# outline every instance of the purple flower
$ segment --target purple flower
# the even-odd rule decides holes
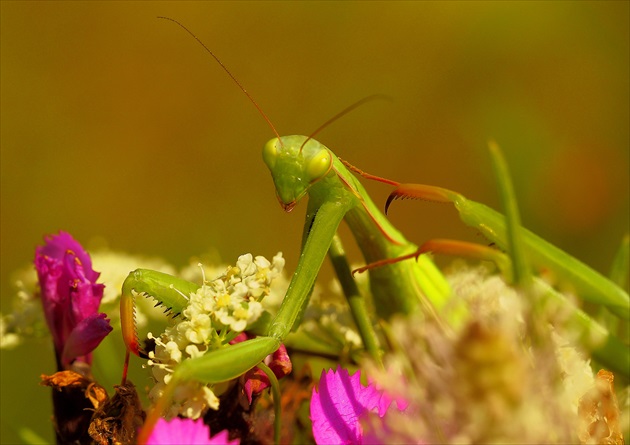
[[[59,234],[45,237],[46,245],[37,247],[34,261],[39,280],[41,297],[46,320],[54,340],[58,369],[67,369],[74,360],[79,360],[91,365],[91,353],[112,329],[105,313],[97,313],[103,294],[104,285],[95,283],[100,274],[92,269],[91,259],[83,247],[66,232],[60,232]]]
[[[190,419],[173,418],[170,422],[163,419],[159,419],[154,428],[147,442],[147,445],[166,445],[179,444],[202,445],[240,445],[240,439],[229,441],[227,429],[210,438],[210,431],[208,426],[204,424],[202,420],[195,421]]]
[[[331,369],[326,373],[323,369],[319,384],[319,391],[313,390],[310,408],[313,435],[317,444],[363,444],[363,431],[360,424],[360,417],[370,411],[376,411],[380,417],[384,416],[392,401],[383,391],[379,391],[373,384],[364,387],[360,381],[360,370],[350,377],[348,370],[338,367],[336,372]]]

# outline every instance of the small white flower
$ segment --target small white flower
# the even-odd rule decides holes
[[[254,264],[252,254],[246,254],[242,255],[238,258],[236,266],[240,269],[240,276],[246,276],[253,275],[256,271],[256,264]]]
[[[185,351],[190,357],[190,358],[194,358],[201,357],[205,352],[205,350],[201,351],[199,349],[197,345],[190,345],[186,346]]]
[[[170,359],[176,362],[181,362],[182,357],[182,353],[178,347],[177,343],[173,342],[174,341],[169,341],[165,346],[165,351],[170,355]]]
[[[254,261],[256,266],[259,270],[262,269],[268,269],[271,265],[271,264],[265,257],[261,256],[256,256]]]
[[[187,339],[192,343],[201,344],[205,342],[207,338],[209,338],[212,328],[211,320],[209,315],[201,313],[197,315],[192,319],[188,325],[189,327],[185,334]]]

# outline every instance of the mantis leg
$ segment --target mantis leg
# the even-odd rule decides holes
[[[353,278],[343,247],[342,243],[338,235],[335,235],[329,250],[329,254],[335,270],[347,299],[352,314],[366,349],[375,360],[380,362],[381,353],[378,339],[371,320],[368,314],[365,300],[360,293],[356,283]]]
[[[267,332],[269,336],[282,340],[286,337],[303,314],[316,278],[340,223],[348,209],[348,205],[340,201],[334,202],[330,201],[322,204],[312,218],[312,223],[307,217],[306,237],[297,267],[281,306],[276,316],[272,321]]]
[[[521,226],[520,235],[523,241],[524,254],[530,264],[539,269],[544,269],[552,272],[558,279],[571,285],[582,299],[589,302],[606,306],[609,310],[622,319],[626,320],[630,319],[630,299],[627,292],[616,284],[585,264]],[[388,199],[386,209],[394,199],[405,198],[425,199],[440,202],[451,202],[456,208],[462,221],[468,226],[476,228],[489,240],[505,250],[507,246],[507,233],[505,216],[498,212],[480,203],[468,199],[456,192],[432,186],[416,184],[400,184]]]

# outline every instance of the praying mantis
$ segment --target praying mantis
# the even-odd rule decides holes
[[[452,292],[445,278],[427,255],[417,255],[418,247],[406,239],[375,205],[349,167],[313,137],[323,126],[308,136],[293,135],[281,137],[255,101],[223,64],[196,36],[177,21],[162,17],[176,23],[193,36],[227,73],[263,116],[276,136],[263,146],[263,160],[271,172],[278,200],[284,210],[289,212],[304,198],[308,196],[300,258],[285,297],[275,317],[267,322],[258,337],[210,352],[201,357],[184,361],[176,368],[164,393],[148,417],[142,434],[148,434],[179,383],[192,380],[213,384],[235,379],[257,365],[277,348],[299,324],[309,300],[317,275],[326,255],[330,254],[336,272],[344,290],[366,350],[378,361],[381,349],[364,301],[357,288],[344,257],[341,241],[335,234],[343,219],[348,224],[367,263],[387,262],[370,270],[370,289],[378,317],[384,320],[397,313],[420,312],[439,321],[447,329],[455,327],[465,319],[466,309]],[[137,294],[150,295],[175,315],[183,311],[187,304],[186,295],[197,290],[199,285],[159,272],[139,268],[130,274],[123,284],[120,310],[122,331],[128,354],[146,355],[137,338],[134,320],[134,299]],[[500,239],[506,236],[500,232],[500,213],[491,217],[478,207],[469,212],[479,220],[478,227],[488,227]],[[614,306],[623,310],[628,308],[627,294],[615,297]],[[347,108],[327,122],[324,126],[364,102],[364,99]],[[542,246],[537,239],[528,240],[534,250]],[[411,192],[399,188],[400,196],[412,196]],[[417,261],[396,261],[409,256],[417,257]],[[614,354],[620,350],[615,342]],[[141,443],[146,439],[146,435],[139,438]],[[598,301],[606,304],[606,297]]]
[[[179,382],[194,379],[210,384],[234,379],[260,363],[268,355],[276,350],[298,323],[307,305],[318,272],[329,249],[333,258],[343,258],[343,248],[335,234],[343,218],[352,230],[367,262],[372,262],[385,258],[395,258],[418,250],[387,219],[371,200],[358,180],[330,150],[311,137],[297,135],[281,137],[253,99],[213,53],[193,34],[180,24],[187,31],[213,56],[257,108],[271,127],[276,136],[263,147],[263,160],[271,171],[278,199],[285,211],[291,211],[302,198],[309,197],[300,258],[286,295],[275,317],[268,323],[263,336],[210,352],[199,358],[182,362],[175,371],[162,399],[164,405]],[[370,284],[377,311],[385,318],[395,313],[422,312],[437,318],[451,296],[450,288],[442,274],[426,255],[417,262],[401,262],[373,271],[370,277]],[[146,355],[137,338],[134,321],[134,295],[140,293],[150,295],[174,314],[181,313],[187,302],[185,295],[196,290],[200,286],[158,272],[140,269],[132,272],[123,284],[121,302],[121,322],[123,338],[129,352],[142,356]],[[377,338],[366,310],[365,304],[356,289],[347,264],[333,261],[341,282],[350,288],[348,296],[357,325],[367,348],[376,359],[380,354]],[[149,430],[158,417],[149,416],[145,429]],[[360,105],[361,101],[338,114],[335,118]],[[163,407],[159,403],[153,412],[159,414]],[[454,312],[452,323],[462,314]]]

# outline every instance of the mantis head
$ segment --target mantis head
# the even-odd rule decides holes
[[[333,164],[333,155],[327,148],[315,140],[299,135],[292,135],[273,139],[266,143],[263,149],[263,159],[271,172],[276,189],[277,198],[285,211],[290,212],[308,191],[311,186],[330,172]]]

